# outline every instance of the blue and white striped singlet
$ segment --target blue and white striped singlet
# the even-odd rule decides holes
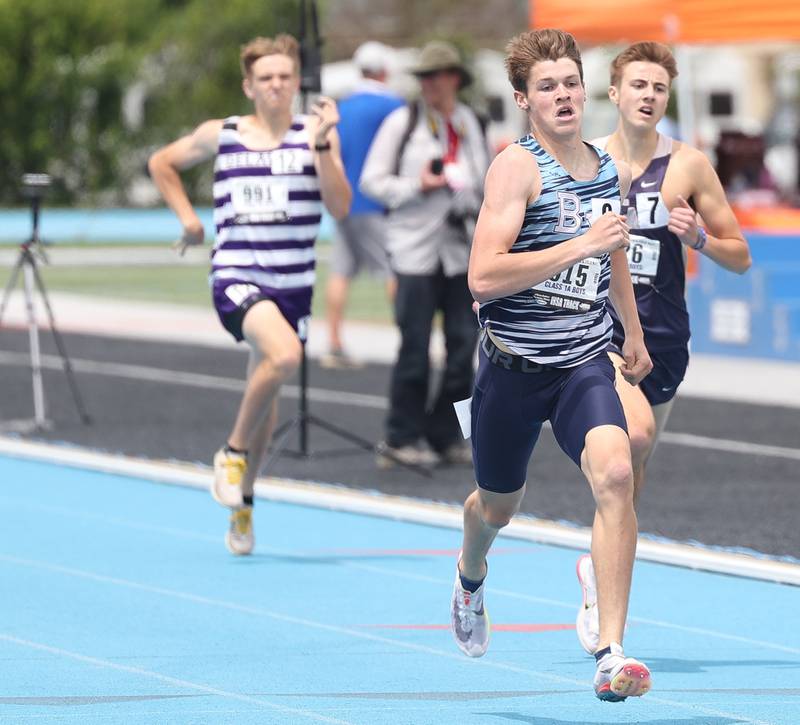
[[[233,298],[237,283],[241,290],[257,288],[261,294],[278,302],[290,298],[294,310],[305,307],[310,311],[311,294],[315,279],[315,244],[322,213],[320,188],[303,116],[297,114],[279,147],[268,150],[254,150],[245,146],[238,130],[239,116],[227,117],[220,133],[218,150],[214,167],[214,217],[216,236],[212,257],[211,283],[215,288],[228,287]]]
[[[582,260],[550,279],[518,293],[484,303],[480,308],[481,325],[490,329],[494,335],[512,351],[540,364],[564,368],[574,367],[604,351],[611,339],[612,321],[606,309],[611,272],[610,254]],[[531,134],[516,142],[535,156],[541,174],[542,190],[540,197],[527,208],[521,230],[509,253],[543,250],[587,232],[593,219],[610,210],[620,213],[621,203],[617,169],[609,154],[593,148],[598,154],[600,162],[597,176],[589,181],[576,181],[538,143]]]

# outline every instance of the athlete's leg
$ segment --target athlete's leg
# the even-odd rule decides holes
[[[468,656],[477,657],[487,652],[490,636],[489,618],[484,606],[484,579],[486,575],[486,556],[499,530],[506,526],[518,510],[524,494],[528,463],[551,402],[553,391],[558,388],[560,374],[525,374],[494,365],[483,350],[479,355],[479,367],[473,391],[471,410],[471,437],[475,477],[478,487],[467,499],[464,507],[462,548],[451,601],[451,626],[457,645]],[[525,399],[526,405],[518,404]]]
[[[255,430],[247,446],[248,456],[248,466],[242,481],[242,489],[244,496],[252,496],[254,483],[258,476],[264,461],[265,456],[271,440],[278,414],[278,398],[276,395],[272,401],[270,411],[267,416]],[[261,362],[261,355],[254,350],[251,350],[248,365],[248,379]]]
[[[654,452],[659,439],[666,425],[674,403],[675,398],[671,398],[669,401],[657,405],[653,405],[651,408],[655,423],[655,435],[653,443],[650,450],[650,456]]]
[[[525,491],[524,487],[511,493],[498,493],[478,488],[469,495],[465,502],[463,518],[464,522],[463,541],[459,571],[465,578],[475,581],[481,581],[486,575],[486,556],[498,532],[506,526],[519,509]]]
[[[645,479],[645,467],[655,448],[659,436],[664,427],[673,403],[674,398],[658,406],[650,406],[640,386],[631,386],[620,373],[619,368],[622,358],[614,353],[608,353],[616,369],[615,387],[624,410],[629,434],[634,482],[634,507],[638,502]],[[588,653],[593,653],[597,650],[600,636],[596,579],[592,557],[585,555],[579,558],[577,568],[578,578],[582,591],[582,601],[578,611],[576,630],[581,645]]]
[[[246,312],[241,330],[255,357],[255,362],[249,374],[246,387],[233,428],[228,438],[228,445],[239,450],[246,450],[263,429],[263,425],[273,411],[273,404],[282,383],[296,371],[301,361],[302,347],[297,334],[272,301],[262,299]]]
[[[637,521],[633,503],[633,478],[628,437],[623,429],[614,425],[602,425],[592,429],[587,433],[581,460],[581,467],[590,484],[596,505],[596,511],[592,533],[592,557],[596,578],[600,623],[599,650],[614,642],[622,645],[637,537]]]
[[[612,425],[604,425],[591,429],[586,435],[586,443],[581,456],[582,468],[592,488],[596,504],[596,510],[592,534],[592,559],[596,576],[599,628],[598,646],[595,652],[596,668],[593,685],[596,696],[602,700],[618,702],[632,696],[641,696],[648,692],[652,686],[650,670],[641,661],[625,656],[622,644],[627,614],[637,538],[637,523],[633,500],[633,476],[628,438],[623,428]]]
[[[479,488],[467,498],[464,509],[464,527],[461,557],[458,561],[451,602],[451,629],[458,647],[469,657],[480,657],[487,651],[490,639],[490,623],[484,602],[484,580],[487,574],[486,556],[499,530],[506,525],[517,511],[524,492],[524,486],[516,492],[498,493]]]
[[[655,444],[657,431],[656,423],[651,406],[641,389],[628,383],[620,372],[620,366],[623,361],[622,357],[610,351],[608,354],[616,369],[615,386],[624,410],[630,442],[631,461],[634,479],[634,501],[637,502],[643,488],[645,477],[645,468]]]

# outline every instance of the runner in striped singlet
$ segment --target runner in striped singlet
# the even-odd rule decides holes
[[[212,494],[217,501],[232,509],[226,544],[233,554],[249,554],[255,546],[252,525],[253,486],[275,424],[279,386],[299,367],[310,309],[315,267],[314,243],[318,232],[323,203],[336,219],[344,218],[349,210],[351,191],[344,172],[337,132],[338,112],[334,101],[322,97],[308,116],[292,114],[292,105],[300,87],[299,43],[287,34],[273,38],[256,38],[244,46],[240,54],[244,93],[254,104],[254,114],[206,121],[193,132],[156,152],[149,161],[152,178],[184,227],[180,248],[203,243],[204,230],[181,182],[180,171],[213,158],[216,241],[212,254],[211,284],[214,304],[223,325],[237,341],[245,340],[250,348],[247,386],[226,444],[215,454]]]
[[[635,503],[644,484],[646,464],[665,425],[688,363],[689,319],[685,301],[685,258],[689,247],[730,271],[744,273],[750,266],[749,249],[714,170],[703,152],[659,134],[656,126],[665,114],[672,80],[678,73],[670,48],[656,42],[635,43],[615,58],[611,65],[610,99],[619,107],[619,122],[614,133],[594,143],[631,167],[634,178],[628,196],[632,229],[628,258],[645,344],[653,362],[653,370],[636,386],[617,374],[616,385],[625,413],[631,444]],[[587,652],[594,652],[598,644],[599,630],[593,559],[586,554],[578,560],[577,571],[583,594],[576,625],[579,641]],[[619,369],[625,332],[613,309],[614,329],[609,355]],[[709,230],[697,224],[697,212]]]
[[[490,167],[470,257],[469,284],[477,302],[483,331],[478,372],[471,403],[471,436],[477,488],[465,502],[463,545],[457,568],[451,606],[451,626],[458,646],[467,656],[482,656],[489,646],[489,622],[484,603],[485,558],[497,533],[516,513],[525,491],[528,463],[544,420],[550,420],[556,440],[587,478],[597,506],[591,546],[598,566],[598,593],[603,606],[594,688],[597,698],[615,702],[646,693],[650,687],[650,671],[639,661],[623,656],[622,643],[637,535],[630,450],[623,411],[614,387],[614,369],[606,353],[612,328],[605,301],[611,298],[625,326],[623,375],[635,385],[650,371],[624,251],[628,243],[628,228],[620,211],[630,183],[630,170],[580,138],[585,94],[580,54],[573,36],[555,29],[526,32],[508,43],[506,65],[517,105],[527,113],[532,133],[500,153]]]

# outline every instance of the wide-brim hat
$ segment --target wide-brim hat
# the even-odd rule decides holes
[[[410,71],[417,76],[422,76],[441,71],[450,70],[458,72],[461,77],[461,87],[469,85],[473,79],[471,73],[467,70],[462,61],[459,53],[455,46],[445,41],[431,41],[422,48],[415,64]]]

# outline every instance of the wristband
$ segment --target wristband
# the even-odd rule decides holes
[[[314,150],[318,152],[326,151],[331,149],[331,145],[330,141],[326,141],[323,143],[315,143]]]
[[[698,226],[697,241],[692,247],[694,250],[699,251],[703,249],[706,245],[708,237],[706,230],[702,227]]]

